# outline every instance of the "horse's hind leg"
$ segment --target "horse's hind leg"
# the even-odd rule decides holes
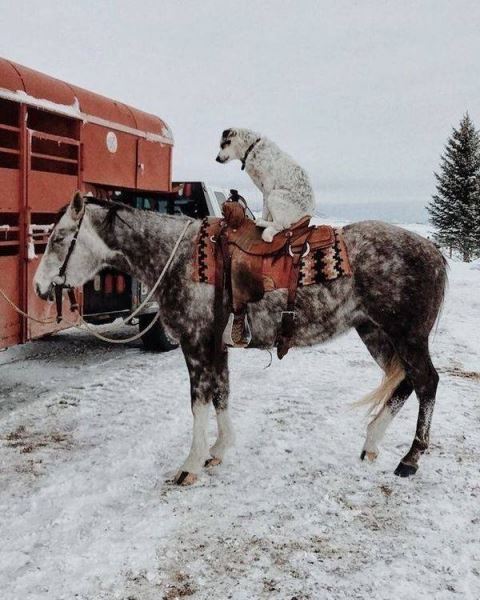
[[[381,385],[365,399],[365,403],[371,402],[380,406],[378,412],[368,425],[365,442],[360,455],[362,461],[366,458],[372,461],[377,458],[379,451],[379,444],[383,438],[388,427],[405,402],[413,391],[413,386],[405,374],[400,360],[392,345],[384,332],[380,328],[369,323],[365,323],[356,329],[374,359],[384,371],[385,375]]]
[[[388,427],[413,391],[413,387],[410,381],[405,377],[396,387],[380,410],[370,422],[367,427],[366,439],[360,457],[363,461],[367,457],[371,462],[377,458],[379,451],[379,444],[383,438]]]
[[[403,357],[406,367],[407,375],[412,381],[419,403],[419,409],[415,437],[410,450],[401,461],[395,470],[395,474],[402,477],[407,477],[417,472],[419,458],[428,449],[431,423],[439,377],[431,361],[428,348],[428,340],[424,340],[414,347],[410,345]]]

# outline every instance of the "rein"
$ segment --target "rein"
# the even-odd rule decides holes
[[[258,138],[257,140],[250,145],[245,154],[242,160],[241,159],[242,165],[241,170],[244,170],[246,161],[249,155],[256,145],[257,144],[261,141],[261,138]]]

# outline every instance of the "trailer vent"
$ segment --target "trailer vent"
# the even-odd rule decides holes
[[[15,169],[19,169],[19,108],[17,103],[11,102],[0,98],[0,168]]]
[[[27,122],[31,137],[31,166],[32,170],[69,175],[77,175],[79,168],[79,151],[80,147],[79,138],[80,131],[78,122],[74,119],[35,109],[29,109]]]

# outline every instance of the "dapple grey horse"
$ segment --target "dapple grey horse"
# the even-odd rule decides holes
[[[383,383],[368,398],[376,408],[374,417],[368,426],[361,457],[373,460],[378,455],[378,445],[389,424],[415,389],[419,404],[418,419],[413,444],[394,471],[397,475],[408,476],[416,472],[420,455],[427,449],[432,415],[439,378],[429,355],[429,335],[441,309],[447,280],[445,260],[434,244],[420,236],[398,227],[375,221],[366,221],[345,226],[343,231],[354,275],[299,289],[296,302],[297,317],[292,345],[301,347],[321,343],[354,327],[384,373]],[[186,224],[186,217],[155,214],[116,203],[86,198],[77,193],[61,215],[49,239],[46,250],[37,270],[34,283],[37,293],[43,298],[51,297],[62,265],[67,264],[61,283],[74,287],[82,285],[107,265],[128,273],[151,287],[156,281]],[[214,286],[192,281],[192,253],[201,222],[192,221],[181,241],[157,296],[164,326],[180,343],[190,375],[193,420],[193,439],[190,453],[178,472],[175,482],[185,485],[193,483],[204,465],[212,466],[221,462],[227,449],[233,443],[233,433],[228,411],[229,381],[227,351],[220,356],[214,354]],[[251,346],[257,348],[273,348],[286,298],[285,289],[267,293],[261,302],[248,306],[253,336]],[[208,448],[207,421],[210,401],[215,406],[219,436],[213,446]]]

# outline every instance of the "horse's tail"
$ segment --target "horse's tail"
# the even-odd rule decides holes
[[[370,405],[369,414],[374,414],[374,418],[378,415],[383,407],[392,395],[395,389],[405,377],[405,371],[403,366],[399,357],[395,354],[385,368],[385,372],[382,380],[379,386],[360,400],[354,403],[354,406]]]
[[[448,288],[449,281],[448,280],[448,275],[449,265],[447,260],[445,256],[441,252],[442,266],[443,268],[441,273],[440,292],[439,303],[438,310],[435,322],[435,330],[434,334],[436,335],[438,328],[440,319],[443,311],[446,293]]]

